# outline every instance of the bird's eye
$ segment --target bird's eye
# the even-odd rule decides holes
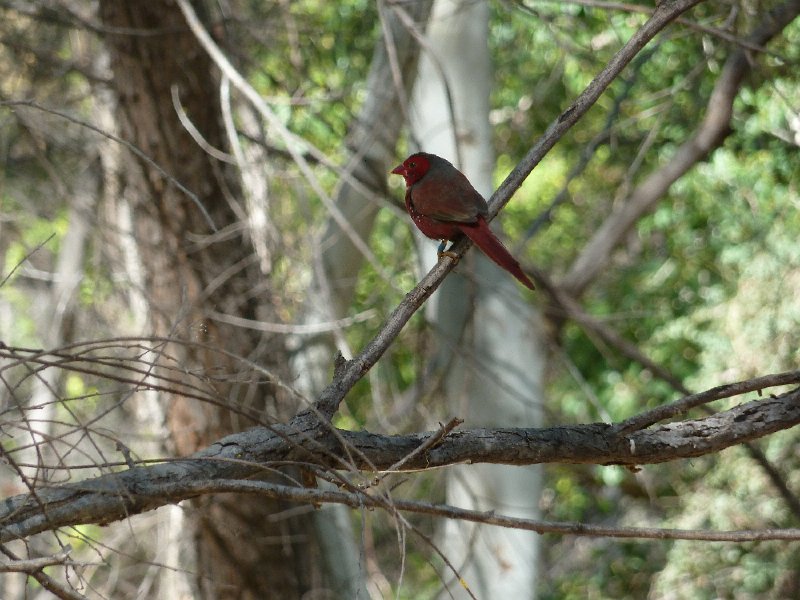
[[[412,168],[416,168],[416,162],[413,162],[413,161],[409,163],[408,167],[414,169]]]

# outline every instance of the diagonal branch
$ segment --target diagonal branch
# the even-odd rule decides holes
[[[647,21],[618,52],[572,104],[551,125],[495,192],[489,201],[490,213],[492,217],[505,205],[534,168],[563,135],[586,113],[610,84],[653,37],[673,20],[701,0],[674,0],[662,2]],[[439,261],[414,289],[409,292],[387,319],[380,331],[357,356],[347,362],[327,388],[320,395],[315,408],[321,417],[330,420],[347,393],[374,365],[397,336],[411,317],[436,289],[455,264],[455,259]],[[451,249],[460,256],[472,244],[464,238]]]

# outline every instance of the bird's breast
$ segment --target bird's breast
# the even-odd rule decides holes
[[[421,214],[416,208],[409,191],[406,196],[406,207],[408,212],[417,228],[426,236],[430,238],[440,240],[445,239],[452,240],[460,235],[461,231],[457,224],[441,221]]]

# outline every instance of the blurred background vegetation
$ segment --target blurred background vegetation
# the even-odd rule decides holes
[[[710,157],[676,182],[654,211],[640,220],[602,274],[581,297],[582,307],[695,392],[739,379],[799,368],[800,349],[800,22],[795,21],[762,52],[750,55],[757,65],[736,98],[730,136]],[[135,283],[127,272],[125,251],[109,229],[117,226],[101,154],[117,144],[88,126],[114,131],[96,109],[111,77],[103,48],[106,33],[89,3],[0,1],[0,261],[0,340],[8,346],[51,349],[54,277],[78,209],[89,215],[80,281],[57,344],[146,335],[135,313]],[[610,211],[647,174],[659,168],[697,128],[722,65],[736,44],[710,30],[678,24],[657,37],[539,165],[500,216],[509,244],[524,265],[534,265],[557,282]],[[349,151],[343,142],[365,98],[367,75],[381,26],[375,1],[208,2],[204,19],[234,63],[290,130],[323,152],[328,162],[310,161],[317,179],[333,195]],[[649,2],[617,7],[600,2],[554,3],[491,1],[489,42],[495,75],[490,116],[497,158],[494,182],[499,182],[645,19]],[[724,529],[797,527],[799,518],[747,450],[737,446],[714,456],[649,466],[635,473],[619,467],[546,465],[540,505],[543,519],[618,525]],[[633,541],[544,535],[538,593],[539,598],[787,598],[800,596],[798,544]],[[620,420],[678,397],[675,387],[564,317],[542,292],[527,297],[549,322],[545,425]],[[268,274],[275,318],[287,324],[301,321],[313,272],[314,245],[329,215],[283,145],[268,137],[247,142],[262,145],[268,174],[271,262]],[[449,418],[434,389],[419,390],[434,332],[419,313],[377,366],[350,394],[335,421],[341,427],[397,433],[428,429]],[[349,315],[374,315],[343,330],[348,346],[361,349],[418,276],[410,222],[400,210],[401,182],[391,181],[369,243],[384,274],[367,264],[359,275]],[[375,588],[388,597],[427,598],[437,591],[443,566],[425,543],[409,537],[401,586],[396,534],[389,516],[371,513],[353,517]],[[702,2],[686,20],[744,37],[778,2]],[[74,399],[59,406],[55,421],[92,420],[114,390],[94,377],[74,373],[57,381],[60,396]],[[798,433],[790,429],[755,443],[791,491],[800,490]],[[401,488],[405,496],[442,501],[439,473],[415,475]],[[147,456],[147,443],[166,444],[166,433],[158,428],[133,430],[126,444]],[[122,548],[122,539],[105,539],[105,530],[86,528],[95,545]],[[99,426],[118,431],[131,415],[107,413]],[[9,471],[0,483],[5,496],[22,491]],[[409,519],[431,535],[437,524],[418,515]],[[13,395],[33,394],[34,380],[29,376]],[[1,434],[6,451],[21,441],[7,430]],[[141,581],[142,570],[117,573],[117,578]],[[11,413],[8,389],[3,400],[3,428]],[[113,597],[130,597],[118,582]],[[99,562],[113,563],[108,553],[98,551]]]

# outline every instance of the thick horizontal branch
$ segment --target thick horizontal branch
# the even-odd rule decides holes
[[[557,462],[561,463],[637,465],[658,463],[715,453],[725,448],[789,428],[800,422],[800,388],[781,396],[748,402],[702,419],[671,423],[649,429],[617,435],[615,425],[595,424],[555,427],[540,429],[511,428],[505,429],[475,429],[452,432],[432,449],[405,463],[403,469],[421,469],[463,463],[496,463],[510,465],[525,465]],[[411,452],[431,434],[418,434],[406,436],[381,436],[365,432],[341,432],[344,438],[379,469],[391,463],[392,457]]]
[[[243,479],[256,475],[266,467],[293,462],[328,469],[373,471],[399,467],[403,471],[477,462],[522,465],[557,462],[568,463],[637,465],[657,463],[707,454],[791,427],[800,422],[800,387],[782,395],[748,402],[701,419],[670,423],[620,435],[616,426],[608,424],[589,424],[538,429],[530,428],[474,429],[450,432],[430,448],[416,452],[432,436],[441,436],[440,431],[397,436],[330,429],[312,413],[301,413],[288,424],[256,428],[227,437],[188,458],[147,466],[140,466],[81,482],[37,490],[35,497],[27,494],[9,498],[0,505],[0,543],[64,526],[90,523],[105,524],[205,493],[213,493],[213,485],[205,491],[186,485],[191,482]]]

